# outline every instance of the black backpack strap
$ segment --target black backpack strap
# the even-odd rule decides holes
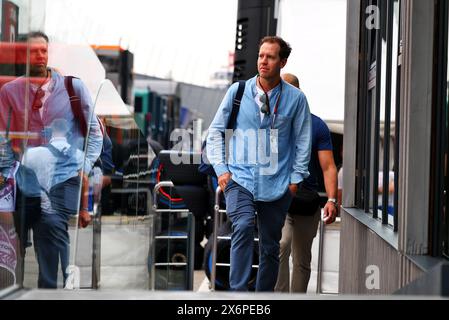
[[[232,110],[227,127],[227,129],[234,129],[236,122],[237,117],[239,110],[245,87],[246,81],[242,80],[239,80],[239,84],[237,92],[235,97],[234,97]]]
[[[87,135],[87,125],[85,117],[81,107],[81,102],[80,98],[76,95],[73,85],[73,76],[66,76],[65,79],[64,83],[69,96],[72,112],[74,116],[77,120],[82,134],[85,138]]]

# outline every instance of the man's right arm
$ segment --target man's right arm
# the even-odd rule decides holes
[[[220,177],[226,177],[225,174],[230,175],[228,166],[225,160],[225,132],[232,109],[233,97],[235,96],[238,86],[237,82],[230,87],[221,103],[215,116],[209,128],[208,132],[206,148],[207,156],[209,161],[213,166],[219,180],[220,187],[223,183],[220,184]],[[226,184],[230,180],[226,179]]]
[[[297,111],[293,120],[293,126],[295,141],[295,156],[292,171],[290,178],[290,189],[293,193],[292,186],[294,184],[298,184],[310,175],[308,168],[311,154],[312,134],[312,123],[311,116],[307,100],[304,94],[302,95],[297,102]]]

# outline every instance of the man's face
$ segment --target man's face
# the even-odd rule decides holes
[[[281,59],[279,55],[280,47],[277,43],[273,43],[265,42],[260,48],[259,52],[258,61],[258,72],[261,78],[265,78],[268,79],[276,77],[280,75],[280,70],[285,66],[287,59]]]
[[[46,76],[48,60],[48,44],[44,38],[39,37],[29,39],[30,51],[30,70],[31,76],[41,76],[45,77]]]

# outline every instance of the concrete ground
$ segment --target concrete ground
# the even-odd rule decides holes
[[[338,294],[339,253],[340,227],[340,222],[338,221],[324,228],[323,253],[321,287],[320,294]],[[319,230],[314,240],[312,247],[312,258],[311,269],[312,269],[307,294],[313,294],[317,293],[317,282],[319,239]],[[203,270],[194,272],[194,292],[209,292],[209,282]],[[290,270],[292,270],[292,265],[290,259]]]
[[[124,216],[109,216],[102,219],[101,245],[101,263],[100,290],[150,290],[150,279],[148,269],[148,253],[150,248],[151,228],[151,220]],[[338,290],[339,250],[340,226],[338,222],[325,228],[323,247],[323,265],[321,293],[328,294],[336,294]],[[92,283],[92,249],[93,235],[92,226],[79,231],[76,259],[76,264],[80,269],[81,279],[80,283],[82,288],[90,288]],[[36,288],[38,270],[33,248],[31,247],[26,250],[24,285],[27,288]],[[317,281],[317,269],[319,234],[314,240],[312,251],[312,270],[308,293],[312,294],[316,293]],[[209,282],[203,270],[194,271],[193,286],[193,291],[199,294],[209,292]],[[70,231],[72,242],[72,262],[73,260],[74,241],[75,233],[73,227]],[[62,287],[62,280],[59,276],[60,287]]]

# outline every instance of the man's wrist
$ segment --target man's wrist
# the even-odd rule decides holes
[[[328,198],[327,202],[329,202],[335,205],[336,206],[338,206],[338,202],[336,198]]]

